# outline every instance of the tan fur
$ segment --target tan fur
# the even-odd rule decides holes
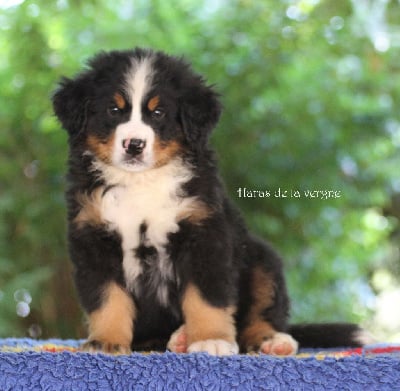
[[[126,101],[123,96],[119,93],[116,93],[114,96],[114,100],[118,108],[122,110],[123,109],[126,107]]]
[[[154,111],[157,107],[160,101],[159,96],[155,96],[149,100],[147,106],[150,111]]]
[[[166,164],[172,160],[181,150],[181,145],[175,140],[167,142],[163,142],[157,137],[155,137],[153,148],[154,155],[156,161],[154,167],[160,167]]]
[[[100,160],[108,164],[112,163],[112,155],[114,143],[115,133],[112,134],[108,139],[104,140],[97,137],[91,134],[87,137],[87,143],[89,150],[95,154]]]
[[[90,225],[94,226],[99,225],[103,223],[100,210],[103,190],[102,186],[90,194],[84,193],[78,193],[76,196],[76,200],[81,207],[80,211],[74,219],[74,223],[80,227],[86,225]]]
[[[273,305],[275,297],[275,285],[273,281],[272,276],[264,271],[261,267],[255,267],[252,272],[252,282],[251,286],[253,303],[250,312],[251,316],[255,317],[259,316],[262,311],[267,308]]]
[[[111,282],[105,289],[103,295],[103,303],[99,309],[89,314],[89,340],[93,340],[98,341],[105,345],[119,345],[125,349],[129,349],[132,341],[133,333],[133,324],[136,313],[136,309],[132,299],[126,291],[114,282]]]
[[[213,212],[205,203],[197,199],[192,202],[188,208],[177,216],[177,221],[186,220],[195,225],[199,225],[205,220],[211,216]]]
[[[242,351],[250,352],[253,351],[258,351],[262,343],[275,335],[276,331],[268,322],[257,319],[243,330],[240,334],[238,339],[239,345]]]
[[[231,343],[235,342],[236,332],[233,316],[235,312],[235,307],[217,308],[212,306],[203,299],[198,289],[194,285],[189,284],[186,290],[183,298],[182,307],[185,319],[188,345],[198,341],[202,341],[211,339],[214,340],[222,339]]]
[[[247,351],[258,350],[262,342],[272,337],[276,332],[272,325],[262,318],[262,312],[267,308],[273,305],[275,296],[275,285],[271,275],[267,273],[260,267],[255,267],[252,272],[251,290],[252,302],[246,321],[248,325],[240,334],[239,339],[239,344],[242,350]]]

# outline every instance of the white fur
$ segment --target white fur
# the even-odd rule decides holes
[[[201,352],[205,352],[211,355],[218,356],[222,356],[238,354],[239,348],[236,342],[232,343],[224,340],[216,339],[218,340],[205,340],[196,342],[191,344],[188,348],[189,353]]]
[[[378,341],[372,334],[367,331],[363,329],[360,329],[360,330],[356,332],[352,335],[352,339],[362,345],[370,345],[378,342]]]
[[[159,257],[158,267],[164,281],[174,278],[172,266],[165,249],[167,242],[167,235],[178,231],[178,225],[177,216],[190,208],[195,198],[182,198],[178,196],[181,186],[192,177],[192,171],[179,159],[175,159],[166,165],[159,168],[133,173],[129,173],[96,160],[93,168],[99,170],[108,185],[115,185],[103,196],[101,210],[102,219],[108,222],[110,229],[117,230],[122,238],[123,260],[123,268],[128,289],[135,291],[136,287],[135,281],[142,272],[140,261],[136,258],[133,250],[137,248],[140,243],[140,226],[144,221],[148,227],[146,233],[147,245],[152,245],[157,249]],[[160,284],[157,288],[157,295],[161,304],[168,306],[168,292],[167,285]]]
[[[142,103],[145,96],[151,83],[153,73],[151,57],[147,57],[139,61],[133,61],[130,72],[126,76],[126,81],[125,90],[131,100],[132,108],[131,116],[128,122],[118,125],[116,129],[112,157],[113,164],[125,170],[133,172],[147,169],[153,166],[154,162],[153,150],[154,140],[154,132],[152,128],[143,122],[142,117]],[[124,162],[125,150],[123,147],[123,141],[132,138],[140,139],[146,141],[146,146],[141,156],[132,163]]]

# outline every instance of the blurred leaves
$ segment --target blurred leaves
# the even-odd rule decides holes
[[[174,7],[160,0],[108,1],[59,0],[45,5],[31,0],[15,2],[15,6],[6,7],[0,1],[0,89],[1,93],[0,122],[0,335],[24,335],[32,325],[39,324],[44,335],[77,336],[81,331],[81,318],[70,281],[65,239],[65,209],[63,196],[66,155],[66,137],[53,117],[50,102],[51,93],[61,75],[71,75],[80,69],[88,57],[100,50],[148,46],[188,58],[222,94],[225,111],[220,124],[213,137],[228,191],[243,211],[250,226],[263,237],[269,238],[285,258],[295,320],[359,320],[369,318],[375,310],[376,295],[384,290],[381,283],[370,285],[369,277],[399,273],[399,204],[392,202],[400,192],[399,164],[400,120],[397,108],[400,94],[400,68],[397,56],[394,14],[399,13],[394,1],[380,2],[382,12],[369,13],[356,1],[331,2],[326,0],[205,1],[179,0]],[[25,288],[32,298],[30,315],[23,319],[16,314],[14,292]],[[340,190],[340,198],[324,200],[304,197],[306,190]],[[270,191],[270,198],[239,198],[238,188]],[[301,191],[302,197],[275,198],[274,194],[279,189]],[[384,24],[385,37],[373,35],[372,26]]]

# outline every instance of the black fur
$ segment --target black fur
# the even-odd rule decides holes
[[[253,281],[252,273],[256,269],[271,280],[273,302],[264,308],[259,316],[277,331],[288,331],[289,303],[280,259],[270,246],[249,233],[239,213],[228,199],[218,173],[214,154],[208,145],[208,137],[218,121],[221,111],[218,94],[193,72],[184,60],[140,48],[129,51],[117,51],[99,54],[89,62],[89,68],[73,79],[64,78],[53,97],[54,111],[69,135],[70,147],[67,196],[69,228],[68,233],[70,255],[75,267],[75,280],[83,308],[89,314],[101,307],[104,300],[102,289],[112,280],[125,289],[126,283],[122,262],[123,256],[121,235],[106,224],[76,224],[75,220],[82,208],[76,194],[92,195],[97,189],[104,187],[103,196],[113,187],[92,167],[96,154],[88,154],[88,135],[95,135],[99,143],[106,142],[115,128],[129,120],[132,103],[126,95],[126,106],[120,109],[117,116],[110,114],[109,107],[116,92],[125,95],[124,81],[134,59],[139,60],[152,55],[153,79],[147,95],[160,95],[163,102],[163,118],[155,118],[144,103],[141,109],[143,122],[151,127],[161,143],[180,142],[179,156],[183,163],[193,171],[193,175],[182,187],[179,195],[183,200],[195,196],[212,212],[198,224],[187,218],[178,221],[178,231],[169,233],[165,247],[174,275],[166,277],[159,271],[160,253],[152,243],[148,243],[148,222],[143,220],[132,235],[138,235],[139,245],[131,250],[141,262],[142,272],[130,294],[138,310],[132,346],[164,347],[171,333],[184,322],[181,306],[182,295],[189,283],[195,285],[209,304],[217,308],[236,307],[235,322],[239,337],[249,324],[249,311],[256,305],[252,287]],[[337,331],[333,326],[325,339],[307,337],[309,328],[292,329],[298,339],[310,345],[326,345]],[[351,336],[357,329],[344,329],[346,337],[335,340],[336,345],[357,343]],[[168,290],[168,306],[163,305],[157,298],[157,290],[162,284]]]

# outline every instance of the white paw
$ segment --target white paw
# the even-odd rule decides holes
[[[227,341],[218,339],[219,340],[206,340],[200,341],[193,343],[189,346],[187,350],[189,353],[200,352],[205,352],[211,355],[217,356],[221,356],[238,354],[239,350],[238,346],[236,342],[232,343]]]
[[[298,342],[292,338],[289,334],[279,332],[275,334],[272,338],[262,343],[260,347],[260,353],[268,354],[272,355],[281,356],[295,355],[298,349]]]
[[[167,349],[175,353],[183,353],[187,352],[187,342],[186,329],[185,325],[183,325],[177,329],[171,336],[167,345]]]

